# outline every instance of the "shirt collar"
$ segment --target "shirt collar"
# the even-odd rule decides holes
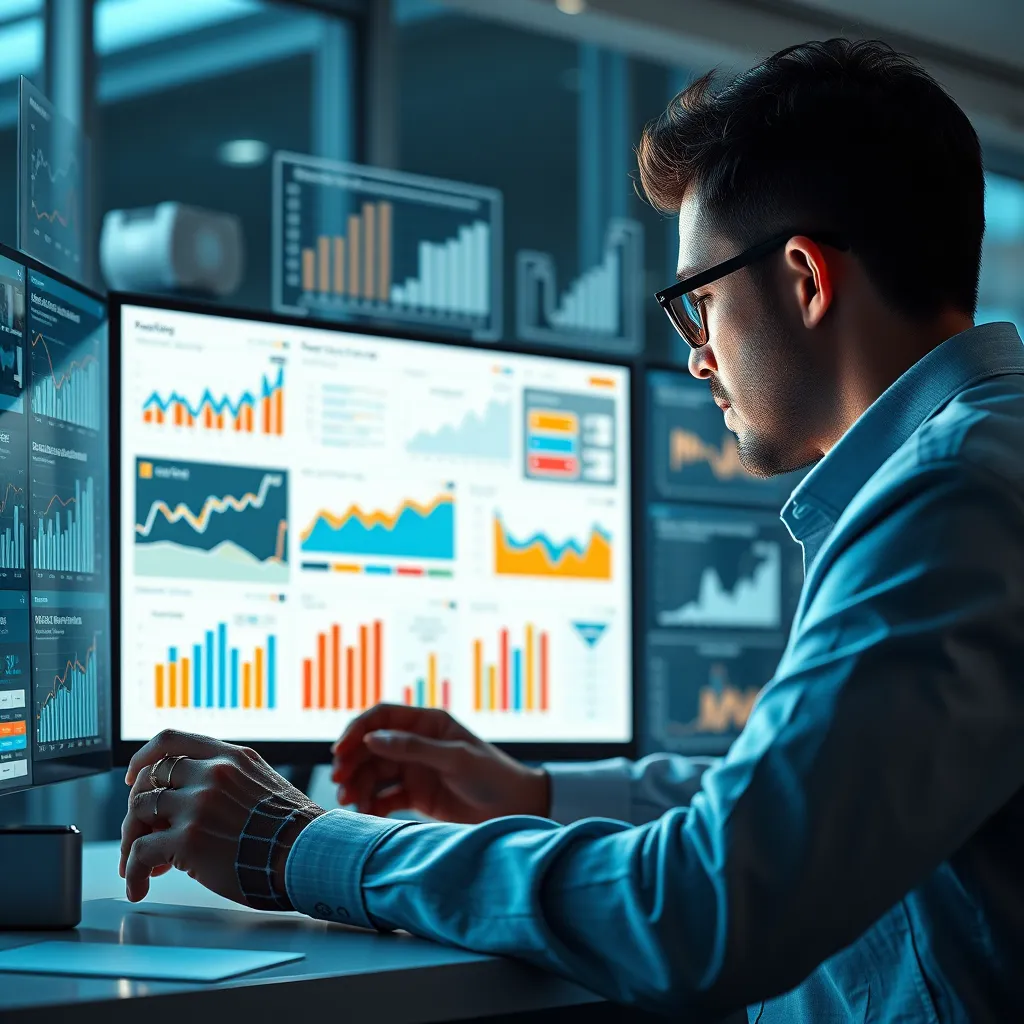
[[[889,457],[895,453],[928,418],[973,382],[1005,373],[1024,372],[1024,346],[1014,324],[1003,322],[975,326],[943,342],[902,374],[859,418],[834,447],[799,484],[781,512],[783,520],[796,541],[803,541],[809,534],[819,534],[826,525],[834,525],[852,499]]]

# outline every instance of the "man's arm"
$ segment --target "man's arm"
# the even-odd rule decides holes
[[[621,758],[597,762],[573,764],[550,763],[543,766],[550,779],[550,808],[547,816],[564,825],[587,817],[604,817],[639,825],[652,821],[670,809],[686,807],[699,790],[704,772],[715,763],[713,759],[690,758],[669,754],[653,754],[635,763]]]
[[[1024,782],[1024,687],[1019,684],[1024,634],[1024,510],[1002,483],[953,468],[923,471],[844,548],[814,594],[772,684],[763,692],[743,733],[726,759],[708,772],[691,804],[638,829],[603,819],[563,827],[535,818],[507,818],[476,826],[404,824],[334,811],[302,831],[287,862],[286,883],[293,904],[309,914],[398,929],[484,952],[513,955],[567,976],[608,997],[702,1019],[790,989],[831,954],[844,947],[969,838]]]

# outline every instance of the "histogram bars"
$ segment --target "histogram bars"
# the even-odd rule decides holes
[[[332,624],[328,631],[318,632],[316,654],[303,660],[303,710],[364,710],[380,702],[382,697],[383,651],[383,623],[379,620],[356,627],[356,643],[346,645],[341,625]]]
[[[548,712],[550,702],[549,679],[550,644],[547,631],[539,631],[531,624],[527,624],[525,631],[525,643],[523,647],[511,647],[509,629],[501,629],[499,635],[499,655],[497,663],[485,663],[483,640],[474,640],[473,658],[474,668],[473,705],[475,711],[510,712]]]
[[[236,402],[226,396],[217,397],[207,388],[196,405],[175,391],[166,398],[154,391],[143,403],[142,421],[150,425],[179,427],[215,431],[232,431],[238,433],[259,433],[271,436],[282,436],[284,432],[284,370],[281,366],[274,381],[264,374],[258,397],[247,391]]]
[[[42,344],[47,364],[47,373],[38,374],[32,390],[32,413],[97,431],[101,430],[101,411],[102,405],[100,365],[95,355],[87,354],[80,359],[73,360],[65,366],[55,367],[44,336],[40,333],[33,337],[32,348]]]
[[[483,221],[475,221],[470,225],[461,227],[457,236],[440,243],[420,241],[418,251],[418,275],[391,289],[392,305],[466,316],[486,316],[490,307],[490,287],[488,262],[491,246],[490,225]]]
[[[85,654],[84,662],[77,654],[67,661],[62,673],[54,677],[52,688],[41,703],[38,719],[38,743],[47,743],[76,740],[100,735],[99,719],[98,676],[96,657],[96,642],[95,637]]]
[[[302,250],[302,272],[303,290],[308,293],[330,294],[351,299],[386,302],[390,299],[392,290],[392,239],[393,205],[389,202],[365,202],[360,213],[349,215],[347,236],[320,235],[316,247]]]
[[[88,477],[83,490],[82,481],[75,480],[75,497],[65,501],[56,495],[52,496],[43,513],[39,515],[37,535],[33,541],[33,565],[35,569],[76,573],[94,573],[96,569],[94,500],[93,477]]]
[[[157,708],[201,708],[274,710],[277,703],[277,644],[275,635],[268,635],[265,644],[255,648],[250,658],[243,661],[239,648],[230,644],[227,624],[221,623],[214,629],[205,631],[204,642],[193,645],[189,655],[175,646],[169,647],[166,662],[155,666],[155,704]]]
[[[0,504],[0,514],[6,513],[10,503],[14,501],[11,525],[6,526],[0,536],[0,569],[16,570],[25,568],[25,525],[21,518],[20,506],[15,495],[23,492],[13,484],[8,484],[3,500]]]
[[[439,680],[437,655],[431,651],[427,658],[427,675],[418,679],[415,686],[405,686],[403,695],[404,703],[408,706],[450,709],[451,705],[450,683],[448,679]]]

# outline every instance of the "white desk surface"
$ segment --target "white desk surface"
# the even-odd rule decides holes
[[[211,893],[183,873],[175,871],[153,881],[148,898],[139,905],[128,904],[117,872],[118,844],[104,843],[85,845],[82,925],[73,933],[0,933],[0,949],[50,938],[95,942],[302,951],[306,959],[214,985],[9,974],[0,974],[0,1017],[5,1023],[66,1021],[71,1013],[114,1024],[123,1020],[138,1024],[192,1024],[197,1020],[247,1020],[292,1024],[295,1013],[308,1021],[318,1010],[349,1022],[372,1018],[375,1024],[411,1024],[576,1007],[600,1001],[590,992],[519,963],[451,949],[403,934],[381,935],[339,925],[313,921],[298,914],[266,914],[247,910]]]

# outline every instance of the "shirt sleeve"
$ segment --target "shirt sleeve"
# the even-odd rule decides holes
[[[689,758],[668,754],[653,754],[636,763],[620,758],[581,764],[550,763],[543,766],[550,778],[551,798],[550,818],[565,825],[587,817],[604,817],[639,825],[654,820],[669,809],[687,806],[699,788],[703,774],[715,761],[709,759]]]
[[[323,856],[327,893],[337,865],[348,895],[361,895],[367,921],[482,952],[515,956],[565,976],[609,998],[700,1021],[788,991],[829,956],[848,945],[899,899],[926,878],[1024,785],[1024,687],[1019,684],[1024,638],[1024,508],[1000,482],[941,467],[919,472],[819,561],[804,597],[800,622],[773,681],[763,691],[739,740],[722,762],[707,771],[692,802],[638,828],[621,821],[589,819],[564,827],[539,818],[504,818],[473,827],[421,823],[364,836],[355,822]],[[325,830],[339,819],[329,814],[309,827]],[[292,860],[314,846],[299,839]]]

